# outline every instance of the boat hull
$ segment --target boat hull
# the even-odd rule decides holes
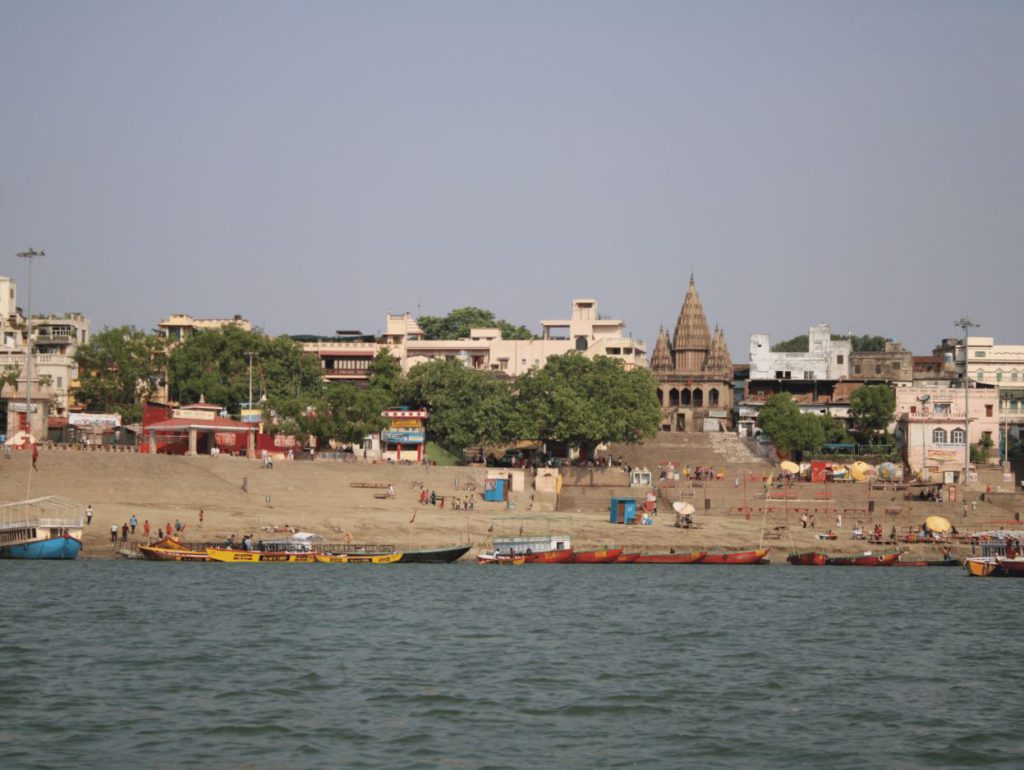
[[[151,545],[139,545],[139,551],[145,560],[164,561],[179,561],[202,562],[209,561],[209,557],[205,551],[192,549],[171,538],[165,538]]]
[[[629,553],[622,553],[615,561],[615,563],[634,563],[638,561],[641,555],[639,552],[633,552]]]
[[[376,554],[326,554],[316,553],[315,558],[316,563],[331,564],[393,564],[402,561],[402,553]]]
[[[598,564],[613,563],[623,552],[622,548],[616,549],[605,549],[589,551],[572,551],[572,558],[565,563],[588,564]]]
[[[770,549],[758,549],[750,551],[733,552],[723,553],[709,553],[698,563],[705,564],[746,565],[759,563],[767,557]]]
[[[899,551],[894,553],[870,554],[864,554],[853,556],[843,556],[829,557],[827,564],[833,566],[849,566],[876,567],[891,566],[899,560],[900,556]]]
[[[250,551],[233,549],[213,548],[207,548],[206,553],[212,561],[231,563],[315,563],[315,555],[311,552],[271,551]]]
[[[699,551],[695,552],[682,554],[667,553],[649,554],[641,554],[635,563],[648,564],[690,564],[699,563],[707,555],[706,552]]]
[[[467,553],[472,546],[469,545],[437,549],[428,549],[403,552],[401,555],[400,563],[451,563],[457,561]]]
[[[823,566],[827,564],[828,558],[827,554],[816,552],[806,552],[789,555],[786,560],[790,564],[800,566]]]
[[[564,563],[572,560],[574,551],[570,548],[569,549],[546,551],[528,554],[525,555],[525,563],[530,564],[547,564]]]
[[[514,566],[526,564],[526,556],[517,556],[513,557],[507,556],[502,556],[491,553],[481,553],[476,557],[479,564],[513,565]]]
[[[70,560],[76,559],[82,547],[81,540],[67,535],[63,535],[0,548],[0,558],[19,559]]]

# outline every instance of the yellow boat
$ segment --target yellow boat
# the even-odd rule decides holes
[[[402,558],[402,553],[389,553],[367,554],[354,553],[346,554],[328,554],[316,553],[315,558],[317,563],[334,564],[349,564],[358,563],[381,564],[390,564],[399,562]]]
[[[977,558],[968,558],[965,563],[969,575],[983,577],[992,576],[997,568],[997,563],[995,559],[991,557],[981,557]]]
[[[206,553],[212,561],[235,563],[293,562],[315,563],[315,555],[311,552],[285,551],[271,551],[247,550],[220,548],[207,548]]]

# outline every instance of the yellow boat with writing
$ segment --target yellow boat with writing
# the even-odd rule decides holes
[[[315,554],[311,552],[281,551],[267,550],[263,551],[257,550],[247,550],[220,548],[206,548],[206,553],[211,561],[234,563],[280,563],[284,562],[293,563],[315,563]]]
[[[383,553],[375,554],[367,553],[363,554],[359,553],[337,554],[316,553],[315,558],[317,563],[332,564],[391,564],[401,562],[403,553]]]

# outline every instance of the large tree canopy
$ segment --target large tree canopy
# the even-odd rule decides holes
[[[79,348],[74,356],[79,368],[78,385],[74,390],[74,397],[90,411],[120,414],[127,423],[141,420],[143,403],[157,388],[163,369],[165,358],[165,341],[155,335],[149,335],[130,325],[106,329],[92,337],[89,343]]]
[[[280,414],[288,416],[300,413],[317,399],[323,391],[321,366],[315,356],[304,353],[299,345],[287,337],[271,338],[257,332],[249,332],[234,326],[228,326],[221,329],[198,331],[173,350],[168,363],[171,398],[183,403],[196,402],[202,395],[208,403],[215,403],[234,411],[248,400],[249,376],[249,358],[247,354],[252,352],[253,401],[265,394],[270,405]]]
[[[467,447],[504,442],[512,438],[513,411],[508,383],[485,372],[467,367],[458,361],[438,359],[413,366],[398,390],[402,404],[430,410],[431,415],[427,423],[427,433],[430,438],[449,451],[457,454]]]
[[[775,447],[782,455],[791,455],[799,451],[819,451],[825,439],[825,424],[815,415],[802,413],[796,403],[788,393],[778,393],[769,397],[758,413],[758,420],[763,431],[770,436]]]
[[[535,337],[525,326],[516,326],[504,320],[496,319],[494,312],[471,306],[453,310],[445,316],[421,316],[417,320],[427,340],[447,340],[469,338],[470,328],[499,328],[504,339],[531,339]]]
[[[588,456],[600,442],[633,442],[655,434],[662,419],[654,379],[648,370],[626,370],[619,360],[603,356],[590,359],[576,352],[549,358],[544,368],[531,370],[516,381],[518,432],[521,437],[560,442],[579,447]]]
[[[876,443],[883,434],[892,420],[895,410],[895,393],[888,385],[873,385],[862,387],[852,393],[850,401],[850,418],[856,428],[869,443]]]

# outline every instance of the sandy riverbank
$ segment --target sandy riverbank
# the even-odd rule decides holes
[[[184,540],[215,541],[250,533],[270,539],[273,528],[292,528],[316,533],[340,543],[349,532],[353,542],[393,544],[400,548],[423,548],[469,542],[477,549],[488,547],[495,517],[530,514],[530,492],[517,496],[515,511],[480,499],[485,469],[381,465],[319,461],[278,462],[272,470],[262,469],[258,461],[232,457],[175,457],[44,449],[35,472],[26,453],[16,452],[11,460],[0,459],[0,497],[9,500],[59,494],[93,507],[94,520],[84,533],[84,558],[111,558],[110,528],[136,515],[140,524],[149,519],[154,538],[158,527],[180,520],[185,526]],[[606,498],[600,490],[590,493],[588,508],[559,512],[577,547],[621,545],[655,551],[754,547],[762,541],[762,502],[751,500],[758,485],[750,485],[745,496],[754,510],[749,518],[740,510],[745,493],[728,480],[711,485],[706,493],[715,501],[712,511],[704,512],[698,496],[697,529],[685,530],[673,527],[672,517],[662,513],[651,527],[609,524]],[[798,514],[769,514],[770,527],[779,537],[764,542],[773,549],[772,559],[780,561],[793,549],[850,552],[872,547],[849,538],[855,514],[846,514],[843,529],[835,528],[835,516],[818,514],[815,530],[801,528]],[[1008,520],[1012,514],[983,503],[963,514],[961,504],[905,503],[897,494],[875,493],[879,513],[863,524],[902,529],[936,513],[949,517],[961,531],[987,527],[994,521]],[[465,496],[467,483],[477,484],[474,512],[418,504],[419,484],[440,494]],[[835,508],[864,507],[866,486],[850,485],[835,490]],[[395,497],[379,500],[376,489],[352,487],[353,482],[391,483]],[[910,545],[911,558],[939,558],[938,546]],[[834,541],[819,541],[817,535],[832,527],[840,537]],[[884,514],[887,504],[901,508],[898,515]],[[970,553],[968,545],[954,548],[957,557]],[[205,525],[199,529],[198,512],[205,511]],[[771,504],[798,507],[799,501]],[[775,530],[785,520],[789,526]]]

